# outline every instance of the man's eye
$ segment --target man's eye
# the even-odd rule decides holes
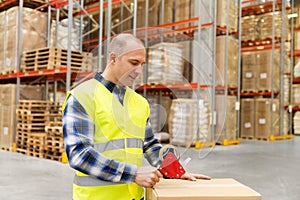
[[[132,62],[131,64],[135,66],[139,65],[139,63],[137,62]]]

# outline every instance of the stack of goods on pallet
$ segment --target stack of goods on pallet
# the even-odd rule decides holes
[[[237,68],[238,63],[237,61],[238,43],[237,39],[231,36],[227,38],[226,36],[218,36],[216,42],[216,57],[215,55],[217,69],[218,69],[217,73],[217,77],[216,82],[217,80],[217,85],[226,85],[226,84],[230,87],[237,87]],[[228,41],[228,52],[226,49],[226,38]],[[226,56],[228,56],[227,59],[228,64],[226,70]]]
[[[278,136],[279,134],[279,100],[277,99],[258,98],[256,99],[255,112],[255,137],[258,139],[263,139],[268,140],[270,135],[271,136]]]
[[[292,104],[295,105],[300,105],[300,84],[293,84],[292,89]]]
[[[0,148],[7,150],[12,150],[14,141],[15,143],[16,123],[16,94],[17,86],[14,84],[1,84],[0,87]],[[39,100],[43,99],[43,87],[39,86],[34,86],[20,85],[20,99],[37,99]]]
[[[242,91],[246,92],[251,91],[257,91],[261,92],[268,91],[279,91],[279,60],[280,62],[279,50],[274,51],[274,66],[272,66],[272,50],[263,50],[265,51],[250,52],[246,52],[242,53]]]
[[[169,119],[169,123],[170,143],[176,145],[188,147],[195,144],[196,140],[199,139],[203,143],[211,142],[211,137],[209,129],[210,119],[210,115],[209,106],[208,102],[202,100],[188,99],[176,99],[172,101]],[[199,114],[199,120],[198,122],[197,115],[197,111]],[[199,134],[199,138],[197,138],[197,134]]]
[[[226,1],[222,0],[218,0],[217,3],[217,25],[221,27],[227,27],[230,31],[234,31],[233,32],[237,30],[238,17],[238,13],[237,4],[236,0],[232,0]],[[228,22],[226,21],[228,20]],[[231,55],[230,53],[229,55]],[[225,16],[227,17],[224,17]],[[228,16],[228,19],[227,18]]]
[[[1,27],[0,40],[0,56],[0,64],[2,73],[11,73],[17,71],[17,58],[18,60],[17,50],[19,40],[18,39],[18,34],[19,20],[18,22],[19,7],[13,7],[9,9],[0,13]],[[47,13],[43,13],[39,11],[24,7],[22,10],[22,23],[21,36],[22,40],[21,48],[21,52],[31,50],[37,48],[41,48],[46,46],[47,17]]]
[[[283,83],[284,87],[283,85],[284,89],[283,93],[284,97],[284,105],[288,105],[289,103],[290,95],[289,97],[290,93],[290,81],[291,83],[290,78],[290,76],[288,75],[284,75]]]
[[[63,49],[51,47],[49,48],[45,48],[37,49],[29,51],[23,53],[22,57],[21,66],[21,70],[26,72],[31,71],[41,70],[48,69],[56,69],[67,66],[67,59],[68,53],[67,49]],[[71,70],[74,71],[83,71],[83,72],[92,70],[92,66],[91,62],[92,58],[92,53],[83,53],[76,51],[71,51]]]
[[[241,99],[241,122],[240,120],[241,128],[241,138],[248,139],[254,139],[255,135],[255,99],[251,98],[252,99]]]
[[[293,124],[294,124],[293,126],[294,130],[294,134],[300,135],[300,111],[299,111],[295,112],[295,114],[293,120]]]
[[[56,23],[53,19],[51,26],[51,47],[54,47],[67,49],[68,47],[68,33],[69,35],[68,28],[68,19],[64,19],[61,21]],[[79,51],[80,50],[80,46],[81,44],[79,43],[80,39],[80,32],[84,30],[86,25],[86,23],[84,23],[80,24],[80,20],[78,19],[73,19],[73,24],[71,36],[71,49],[75,51]],[[82,30],[79,29],[81,28]]]
[[[259,33],[256,25],[257,23],[257,19],[255,15],[249,15],[251,16],[246,16],[242,18],[241,27],[242,25],[242,31],[241,36],[243,41],[247,42],[248,41],[253,41],[258,38]]]
[[[279,99],[275,99],[267,98],[246,98],[241,100],[241,119],[240,123],[241,127],[241,138],[246,139],[259,139],[268,140],[270,136],[276,136],[280,135],[279,130],[279,125],[280,121],[279,114]],[[283,119],[283,135],[289,134],[289,127],[288,112],[284,112]]]
[[[257,22],[257,27],[259,31],[259,39],[273,38],[272,37],[272,31],[274,27],[274,37],[276,38],[280,38],[282,34],[282,22],[283,22],[281,14],[283,13],[279,12],[276,12],[272,13],[268,13],[260,15],[259,16]],[[285,24],[284,24],[286,29],[285,30],[287,34],[287,40],[289,37],[289,28],[288,23],[289,21],[286,16],[285,22],[287,23]],[[274,24],[273,21],[273,17],[274,19]]]
[[[271,40],[274,36],[275,39],[279,39],[281,37],[282,29],[282,22],[285,21],[286,23],[285,28],[286,34],[286,38],[289,39],[290,38],[288,22],[287,16],[283,21],[282,17],[282,13],[280,12],[270,12],[264,14],[258,15],[254,15],[244,16],[242,19],[242,40],[246,42],[247,41],[254,45],[257,45],[268,44],[272,42]],[[274,26],[274,35],[272,35],[272,32]],[[274,18],[274,25],[273,22],[273,16]],[[256,40],[260,40],[261,41],[254,41]]]
[[[236,140],[237,138],[237,126],[236,122],[237,116],[235,107],[236,101],[236,96],[232,96],[228,95],[227,98],[225,95],[221,94],[217,94],[215,97],[216,105],[215,110],[216,108],[216,118],[215,137],[215,141],[221,144],[223,140]]]
[[[151,47],[149,50],[148,74],[148,83],[162,84],[166,84],[183,83],[184,79],[183,74],[183,60],[182,55],[183,57],[182,50],[180,44],[174,43],[161,43]]]

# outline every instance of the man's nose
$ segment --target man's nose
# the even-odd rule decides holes
[[[142,72],[142,67],[141,66],[137,67],[134,71],[136,73],[140,75]]]

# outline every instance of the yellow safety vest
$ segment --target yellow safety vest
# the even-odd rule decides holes
[[[79,101],[95,124],[94,143],[94,148],[107,158],[134,165],[141,166],[143,154],[143,144],[145,133],[146,122],[150,113],[148,102],[144,98],[127,87],[122,105],[119,101],[105,86],[95,79],[92,79],[83,83],[68,93],[63,108],[63,109],[70,93]],[[73,200],[107,200],[111,199],[116,200],[140,200],[144,194],[143,188],[134,183],[117,183],[100,180],[80,172],[76,170],[73,186]]]

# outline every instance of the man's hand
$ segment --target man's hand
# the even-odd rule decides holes
[[[136,175],[135,180],[134,182],[140,186],[145,187],[152,187],[157,183],[159,182],[160,178],[162,178],[162,174],[154,167],[149,166],[145,167],[138,167]]]
[[[185,174],[181,176],[181,179],[191,180],[192,181],[196,181],[196,179],[202,179],[209,180],[212,178],[210,177],[205,175],[199,174],[194,174],[186,172]]]

